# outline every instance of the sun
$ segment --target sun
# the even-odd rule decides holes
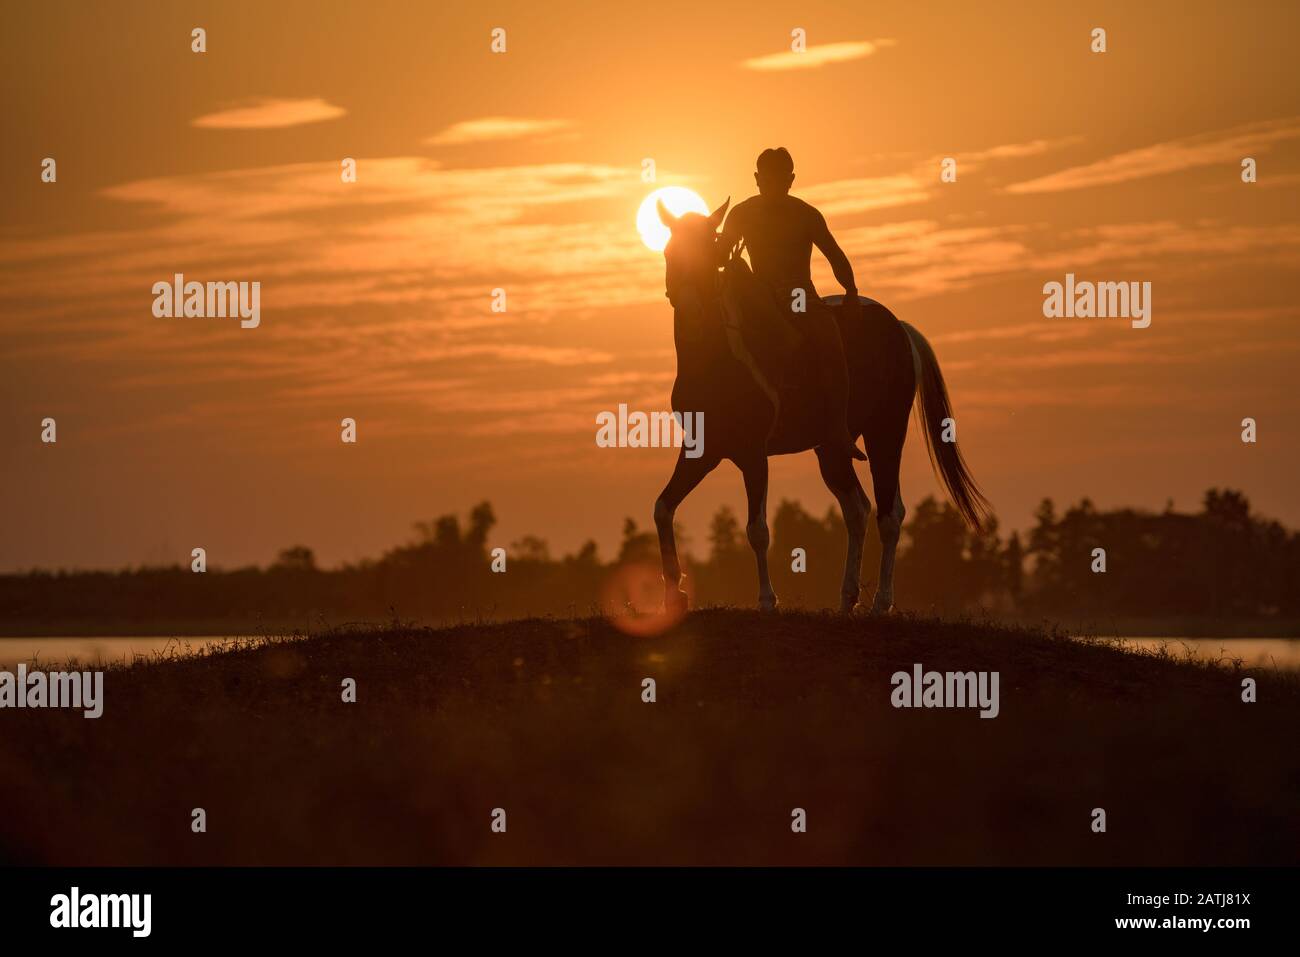
[[[644,244],[651,250],[657,252],[664,250],[671,232],[662,224],[655,204],[660,198],[671,213],[678,216],[690,211],[708,216],[709,210],[703,199],[692,190],[679,186],[669,186],[657,189],[648,195],[639,207],[636,218],[636,225]]]

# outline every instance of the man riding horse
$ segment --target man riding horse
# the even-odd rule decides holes
[[[852,265],[830,232],[824,217],[815,207],[789,194],[795,176],[792,157],[784,147],[764,150],[758,158],[754,175],[760,194],[736,205],[727,217],[718,246],[723,258],[730,257],[742,241],[748,250],[754,275],[789,312],[814,343],[825,390],[825,443],[833,450],[850,454],[855,459],[865,461],[867,457],[857,449],[847,424],[848,371],[842,338],[835,317],[816,292],[811,277],[811,253],[814,246],[825,256],[844,291],[842,313],[845,321],[856,321],[860,312]]]
[[[662,557],[666,609],[684,612],[687,602],[673,525],[677,506],[723,459],[733,462],[742,472],[748,502],[746,534],[755,556],[761,609],[777,607],[768,567],[769,532],[766,515],[770,456],[815,451],[822,478],[839,503],[849,537],[841,591],[841,611],[850,612],[858,605],[863,544],[871,503],[852,465],[862,457],[854,437],[863,436],[877,502],[882,561],[871,611],[883,614],[893,607],[893,563],[905,512],[899,482],[900,461],[914,402],[934,469],[964,519],[979,529],[990,511],[948,429],[954,414],[936,356],[924,337],[878,302],[857,296],[851,267],[816,208],[788,194],[794,177],[791,156],[782,149],[764,151],[756,164],[759,195],[740,204],[722,226],[728,203],[706,216],[690,212],[676,217],[660,203],[657,212],[672,234],[664,250],[666,293],[674,309],[674,340],[678,365],[671,401],[673,411],[707,418],[709,439],[697,457],[680,452],[672,476],[656,500],[653,513]],[[827,258],[847,295],[820,300],[810,279],[811,250],[815,245]],[[736,249],[743,243],[751,254],[752,275]]]

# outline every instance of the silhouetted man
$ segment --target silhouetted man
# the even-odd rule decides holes
[[[810,270],[813,245],[827,258],[837,281],[844,287],[846,319],[858,316],[857,292],[851,264],[829,231],[824,216],[810,204],[788,194],[795,176],[792,158],[786,148],[766,149],[758,158],[754,175],[760,194],[736,205],[726,220],[719,247],[725,258],[742,239],[747,247],[755,276],[773,291],[783,309],[796,309],[795,290],[803,290],[804,313],[793,312],[794,321],[807,330],[815,341],[828,392],[825,446],[841,450],[860,460],[867,458],[856,448],[847,426],[848,373],[842,341],[834,318],[813,287]]]

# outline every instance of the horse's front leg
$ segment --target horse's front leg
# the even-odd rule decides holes
[[[770,538],[766,515],[768,480],[768,462],[765,452],[738,463],[743,475],[748,501],[747,538],[755,554],[759,581],[758,607],[763,610],[774,610],[777,605],[777,599],[771,582],[768,561]]]
[[[665,608],[670,611],[684,611],[687,604],[687,596],[680,586],[682,576],[673,527],[675,512],[681,502],[720,461],[716,458],[689,458],[684,447],[680,453],[672,476],[655,503],[654,516],[661,552],[665,593]]]

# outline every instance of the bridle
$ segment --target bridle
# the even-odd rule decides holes
[[[690,289],[682,290],[683,283],[672,279],[673,269],[670,263],[666,270],[666,296],[675,309],[681,308],[692,300],[700,307],[711,306],[718,311],[721,307],[721,289],[725,267],[725,263],[712,271],[704,282],[710,287],[701,293],[701,277],[692,276],[689,281]],[[740,257],[746,247],[743,237],[728,256],[727,262]],[[720,237],[715,233],[714,240],[715,244]]]

